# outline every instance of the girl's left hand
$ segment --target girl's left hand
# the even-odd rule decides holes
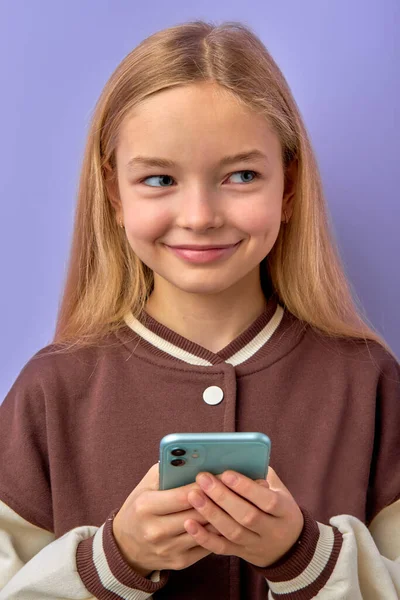
[[[188,493],[188,501],[212,525],[204,527],[194,520],[185,520],[184,527],[199,545],[213,553],[223,555],[235,555],[259,567],[267,567],[283,556],[297,541],[302,531],[304,522],[303,514],[292,496],[270,466],[266,480],[254,481],[234,471],[227,471],[217,478],[209,473],[200,473],[196,479],[202,490],[193,490]]]

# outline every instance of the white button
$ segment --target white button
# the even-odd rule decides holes
[[[215,405],[219,404],[222,400],[224,396],[223,390],[220,387],[216,386],[209,386],[203,393],[203,400],[209,405]]]

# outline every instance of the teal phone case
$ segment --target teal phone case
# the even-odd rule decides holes
[[[257,432],[225,432],[221,433],[181,433],[169,434],[162,438],[160,445],[159,476],[161,491],[178,487],[194,482],[197,474],[201,471],[207,471],[215,475],[220,474],[226,470],[233,470],[243,474],[252,479],[264,479],[267,473],[270,455],[271,443],[267,435]]]

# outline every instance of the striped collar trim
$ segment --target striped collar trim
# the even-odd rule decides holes
[[[274,315],[271,319],[258,335],[257,335],[247,344],[244,347],[229,358],[224,361],[234,366],[241,364],[252,357],[268,342],[279,326],[282,320],[284,313],[283,308],[279,305],[277,305]]]
[[[284,309],[277,303],[271,319],[270,317],[265,324],[265,318],[270,311],[269,309],[251,325],[245,333],[238,337],[238,341],[243,335],[246,339],[246,334],[251,332],[254,336],[241,347],[237,351],[235,341],[219,353],[214,354],[187,340],[182,344],[199,350],[198,354],[204,354],[200,356],[161,336],[151,329],[142,323],[130,313],[125,316],[124,320],[127,326],[157,350],[165,353],[171,357],[189,364],[199,366],[212,366],[219,362],[224,362],[236,366],[241,364],[252,358],[270,339],[279,327],[284,315]],[[175,343],[185,339],[171,331]],[[261,329],[256,325],[260,322],[263,325]],[[163,331],[170,331],[161,325]],[[153,319],[151,319],[152,323],[158,323]],[[232,353],[228,352],[232,347]]]

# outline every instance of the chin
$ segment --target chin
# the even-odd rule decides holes
[[[218,280],[210,277],[201,281],[200,278],[196,281],[187,281],[169,280],[169,284],[173,286],[180,291],[191,294],[199,294],[211,295],[220,293],[234,285],[238,281],[224,281],[219,278]]]

